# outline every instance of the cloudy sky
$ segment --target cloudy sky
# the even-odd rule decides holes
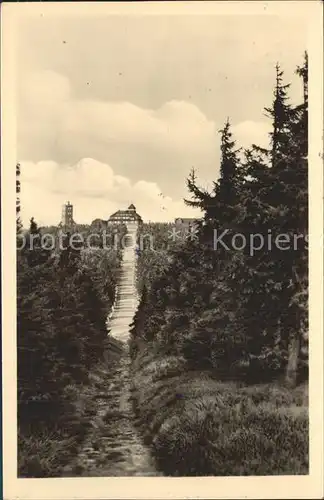
[[[265,146],[270,125],[262,109],[271,103],[275,62],[281,62],[287,81],[292,82],[291,93],[292,101],[298,102],[301,92],[300,83],[294,72],[296,65],[301,63],[306,44],[306,31],[303,19],[299,17],[259,16],[118,16],[78,17],[76,4],[76,15],[67,17],[42,15],[19,20],[17,51],[18,159],[22,166],[22,213],[24,224],[33,215],[40,224],[58,224],[62,205],[67,199],[73,204],[76,222],[87,223],[96,218],[108,218],[112,212],[133,202],[145,220],[169,220],[181,216],[194,216],[198,213],[184,206],[182,199],[186,194],[185,179],[192,167],[196,168],[202,185],[207,186],[219,176],[219,130],[229,116],[238,146],[247,146],[252,142]]]

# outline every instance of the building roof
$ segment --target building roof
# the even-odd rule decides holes
[[[126,216],[133,217],[139,214],[135,213],[137,212],[133,213],[135,212],[131,210],[126,209],[128,210],[119,210],[111,215],[110,218],[112,217],[119,216]]]
[[[134,205],[135,204],[131,204],[128,208],[128,210],[136,210],[136,209]]]
[[[178,217],[180,218],[176,218],[175,221],[176,222],[186,223],[187,222],[196,222],[197,220],[197,218],[184,218]]]
[[[136,213],[136,210],[133,204],[128,209],[124,210],[119,210],[111,215],[109,218],[109,221],[118,220],[136,220],[141,222],[142,220],[141,216],[140,215]],[[134,208],[130,208],[133,207],[134,207]]]

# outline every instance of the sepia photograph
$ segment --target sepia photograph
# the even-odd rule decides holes
[[[4,63],[5,140],[2,164],[4,327],[3,331],[4,387],[4,436],[5,462],[9,476],[20,484],[20,492],[8,486],[8,499],[36,498],[36,484],[49,485],[46,498],[98,498],[85,479],[151,477],[150,498],[162,498],[164,478],[201,479],[249,477],[259,480],[258,498],[270,498],[285,490],[260,487],[266,479],[314,480],[317,490],[295,488],[294,499],[319,494],[322,432],[310,428],[323,418],[321,367],[323,324],[323,123],[321,10],[319,2],[229,2],[154,2],[5,4],[3,9]],[[244,488],[218,490],[214,485],[211,499],[243,494]],[[186,496],[208,497],[200,483],[193,483]],[[145,486],[137,489],[128,482],[129,498],[145,498]],[[66,487],[79,484],[70,495]]]

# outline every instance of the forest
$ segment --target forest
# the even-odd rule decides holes
[[[155,249],[140,252],[137,270],[141,301],[132,326],[130,343],[134,375],[133,404],[139,427],[164,474],[177,476],[200,475],[305,474],[308,469],[308,412],[307,408],[308,352],[308,256],[307,247],[308,213],[308,172],[307,153],[308,145],[308,64],[306,53],[303,65],[295,70],[301,79],[304,100],[296,107],[289,102],[289,84],[285,83],[282,69],[277,65],[273,102],[265,110],[272,124],[268,150],[254,145],[243,151],[237,147],[228,120],[221,131],[221,153],[220,176],[211,192],[201,189],[195,171],[191,171],[187,181],[189,195],[186,204],[203,209],[204,218],[198,222],[197,238],[184,240],[175,247],[168,243],[167,231],[159,225],[141,230],[154,233]],[[263,237],[265,244],[254,249],[249,235]],[[215,229],[220,235],[226,230],[221,244],[215,245]],[[285,246],[269,243],[269,233],[274,241],[285,241]]]
[[[75,452],[86,434],[93,411],[89,392],[93,390],[88,376],[102,359],[104,349],[111,348],[107,343],[107,317],[114,301],[122,250],[113,248],[77,248],[69,244],[69,237],[65,235],[62,248],[51,251],[41,244],[42,234],[51,234],[50,228],[38,228],[35,221],[31,218],[29,231],[24,234],[25,244],[21,244],[22,234],[19,197],[20,185],[20,166],[17,165],[17,325],[18,396],[18,473],[20,477],[56,477]],[[88,235],[92,228],[85,227],[82,232]],[[121,236],[126,228],[119,227],[118,231]]]
[[[159,471],[170,476],[308,474],[308,61],[306,53],[303,64],[296,69],[304,96],[300,105],[291,104],[283,70],[277,64],[272,102],[264,109],[272,126],[268,150],[253,144],[246,150],[237,145],[228,119],[220,133],[220,176],[214,180],[212,192],[201,188],[195,169],[188,173],[186,205],[202,209],[203,217],[197,221],[195,237],[170,241],[170,223],[150,223],[138,228],[138,242],[145,233],[152,236],[153,246],[148,243],[139,246],[137,261],[137,286],[141,301],[130,327],[131,397],[135,426],[154,457]],[[45,250],[40,241],[47,228],[40,228],[32,218],[28,232],[23,232],[20,217],[20,164],[17,168],[17,340],[18,374],[18,460],[20,477],[58,477],[63,467],[75,453],[87,432],[93,412],[89,374],[100,364],[109,376],[109,363],[102,365],[103,352],[108,348],[107,319],[114,302],[122,258],[122,248],[72,248],[66,237],[63,249]],[[79,228],[87,235],[96,229],[85,225]],[[116,232],[125,234],[125,226],[119,226]],[[20,245],[22,237],[27,238],[27,245]]]

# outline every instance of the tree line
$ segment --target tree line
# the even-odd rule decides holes
[[[160,251],[140,252],[138,260],[138,285],[142,291],[141,301],[131,328],[132,384],[132,398],[136,421],[146,443],[150,446],[158,468],[167,476],[291,475],[308,473],[308,286],[307,220],[308,216],[307,180],[308,62],[305,54],[304,64],[296,70],[303,84],[303,101],[295,107],[289,101],[289,86],[284,83],[282,69],[277,65],[273,101],[265,111],[273,124],[268,149],[253,145],[245,150],[237,148],[228,119],[221,131],[220,175],[210,192],[201,188],[194,170],[187,179],[189,195],[186,203],[203,211],[203,218],[197,221],[197,239],[185,239],[165,249],[166,232],[161,236],[161,227],[155,228],[161,242]],[[251,236],[259,235],[251,244]]]
[[[40,240],[47,228],[39,228],[35,220],[31,218],[29,230],[22,235],[19,194],[20,190],[20,166],[17,165],[17,348],[18,384],[19,472],[20,476],[37,477],[57,475],[65,459],[83,436],[87,425],[87,408],[82,402],[82,391],[89,384],[89,372],[102,358],[107,338],[107,316],[115,299],[115,292],[121,260],[120,248],[103,249],[99,247],[90,249],[70,244],[69,234],[63,235],[63,247],[49,251]],[[122,235],[125,228],[121,227],[117,229]],[[49,462],[51,454],[56,463]],[[25,244],[21,245],[21,238],[25,237]]]
[[[185,358],[189,367],[196,369],[209,368],[221,378],[231,378],[254,382],[281,378],[292,387],[308,376],[308,262],[307,241],[308,219],[308,61],[306,53],[303,64],[295,70],[301,78],[303,89],[303,101],[295,107],[289,100],[289,84],[285,84],[282,69],[276,65],[276,79],[272,103],[264,109],[271,122],[272,127],[268,149],[262,148],[254,144],[248,149],[237,148],[228,119],[220,132],[221,142],[220,176],[210,193],[200,187],[194,170],[188,175],[187,184],[190,197],[184,201],[190,206],[200,208],[204,215],[198,223],[197,239],[168,250],[168,261],[162,253],[142,253],[139,258],[139,280],[143,281],[143,269],[148,269],[141,303],[133,327],[133,348],[142,341],[157,343],[158,348]],[[251,237],[258,242],[257,249],[251,247]]]

